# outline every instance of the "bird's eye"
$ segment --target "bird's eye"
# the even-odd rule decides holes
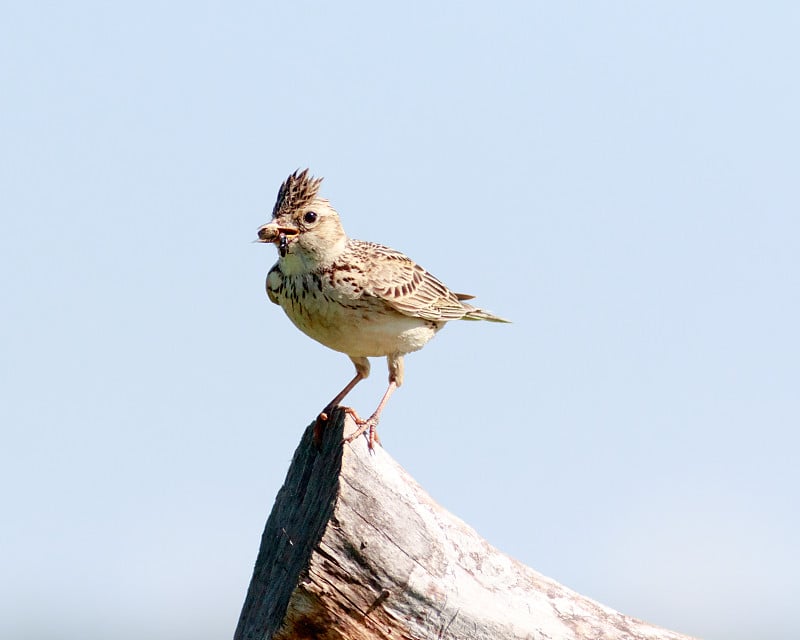
[[[317,220],[318,216],[319,215],[315,212],[313,211],[309,211],[305,213],[304,218],[303,218],[305,222],[310,224],[315,222]]]

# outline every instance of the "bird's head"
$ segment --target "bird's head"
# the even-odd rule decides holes
[[[318,191],[322,178],[316,179],[309,175],[307,170],[296,171],[288,177],[279,190],[271,221],[258,229],[258,242],[275,244],[279,252],[281,262],[291,269],[307,271],[335,260],[344,248],[347,238],[336,212],[327,200],[318,197]]]

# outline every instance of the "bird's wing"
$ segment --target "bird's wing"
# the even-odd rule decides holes
[[[359,256],[368,266],[366,273],[368,283],[364,288],[365,294],[381,298],[392,308],[406,315],[434,321],[445,321],[462,318],[467,311],[460,301],[459,296],[451,291],[440,281],[402,253],[379,244],[356,241],[350,242],[358,242],[357,249]]]

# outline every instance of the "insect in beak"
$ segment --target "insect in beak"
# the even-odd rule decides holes
[[[279,244],[278,249],[281,257],[285,257],[288,251],[288,244],[287,237],[286,233],[281,232],[279,236]]]

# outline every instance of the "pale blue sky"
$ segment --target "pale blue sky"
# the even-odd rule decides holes
[[[514,3],[86,3],[5,2],[0,10],[0,130],[1,480],[0,637],[30,639],[207,639],[232,636],[266,518],[304,427],[352,374],[350,362],[298,333],[264,294],[263,280],[277,252],[250,242],[269,215],[280,182],[295,168],[311,167],[351,235],[404,250],[457,291],[473,292],[481,305],[516,322],[512,325],[451,323],[423,351],[406,358],[406,383],[386,407],[380,431],[385,447],[439,501],[502,550],[572,588],[632,616],[710,639],[796,638],[800,527],[798,451],[800,364],[800,7],[795,3],[678,2]],[[371,412],[386,384],[385,363],[375,360],[372,375],[349,399],[360,412]]]

